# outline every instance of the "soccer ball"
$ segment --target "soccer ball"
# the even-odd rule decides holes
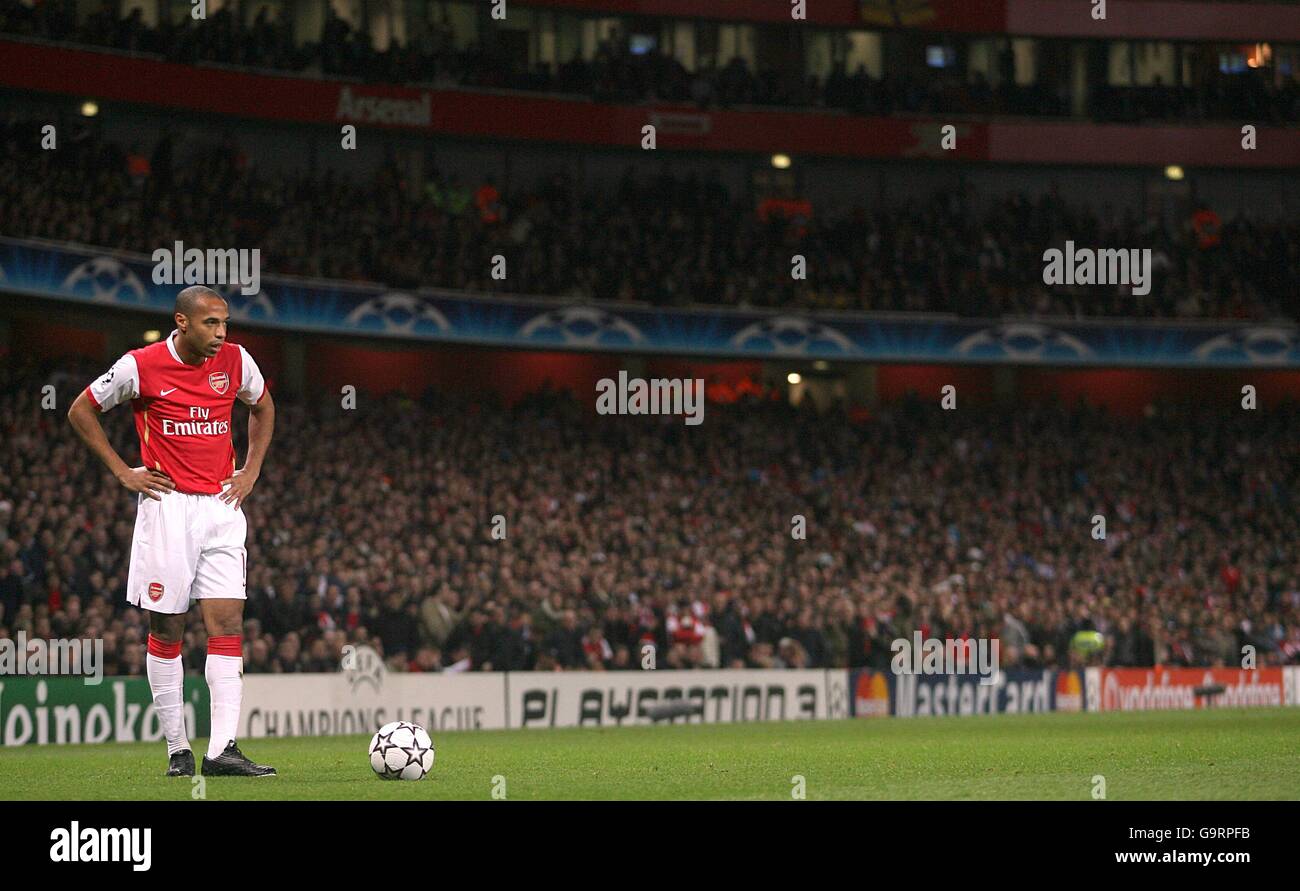
[[[435,756],[433,744],[426,730],[420,726],[406,721],[397,721],[384,725],[372,738],[369,748],[370,766],[382,780],[421,780],[433,766]]]

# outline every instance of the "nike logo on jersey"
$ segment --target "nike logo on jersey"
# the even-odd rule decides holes
[[[174,387],[173,388],[161,390],[160,395],[164,397],[179,388]]]

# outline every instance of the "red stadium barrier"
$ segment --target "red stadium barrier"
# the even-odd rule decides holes
[[[820,112],[699,110],[694,108],[626,106],[526,95],[368,85],[183,65],[111,53],[0,40],[0,86],[238,117],[335,125],[343,124],[477,137],[638,148],[644,125],[655,123],[659,148],[710,152],[783,151],[795,155],[956,160],[1055,165],[1151,166],[1172,163],[1199,166],[1270,168],[1300,164],[1300,129],[1260,128],[1255,150],[1243,151],[1239,126],[1122,126],[1080,122],[956,123],[956,148],[941,148],[943,119],[872,118]]]
[[[1165,668],[1137,669],[1123,668],[1090,670],[1088,680],[1088,710],[1113,711],[1196,709],[1213,707],[1276,706],[1287,704],[1283,669],[1279,667],[1263,667],[1250,670],[1238,668]]]

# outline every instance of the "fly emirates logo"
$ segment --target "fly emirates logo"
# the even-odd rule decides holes
[[[166,436],[213,436],[230,434],[230,419],[218,420],[209,420],[211,409],[191,406],[189,410],[190,420],[180,421],[162,418],[162,433]]]

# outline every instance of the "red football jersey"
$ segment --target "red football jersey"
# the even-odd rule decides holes
[[[226,342],[217,353],[196,367],[183,363],[172,340],[179,333],[174,330],[166,339],[125,354],[102,376],[85,389],[101,413],[129,400],[132,404],[143,464],[166,474],[182,493],[215,494],[222,491],[221,481],[231,476],[237,464],[230,427],[234,399],[253,405],[266,393],[266,384],[254,360],[242,346]]]

